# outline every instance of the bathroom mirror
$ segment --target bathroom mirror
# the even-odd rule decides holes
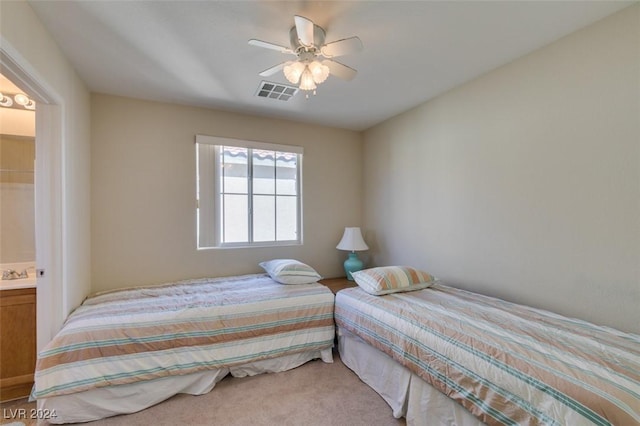
[[[34,262],[35,258],[35,205],[34,178],[35,138],[27,136],[17,136],[0,134],[0,265]]]

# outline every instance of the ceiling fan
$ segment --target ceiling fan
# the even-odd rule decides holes
[[[260,76],[268,77],[282,70],[286,78],[293,84],[299,84],[299,89],[307,91],[315,91],[317,84],[323,83],[330,74],[348,81],[354,78],[357,73],[356,70],[332,59],[333,58],[361,51],[363,47],[361,40],[355,36],[339,40],[325,44],[326,31],[307,18],[296,15],[294,19],[295,24],[290,31],[290,47],[284,46],[256,39],[248,40],[249,45],[265,48],[297,56],[296,60],[284,62],[269,68],[259,73]]]

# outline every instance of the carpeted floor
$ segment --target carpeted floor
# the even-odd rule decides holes
[[[394,419],[388,406],[381,397],[365,384],[341,362],[338,355],[334,352],[334,364],[326,364],[321,361],[312,361],[298,368],[280,373],[241,378],[226,377],[210,393],[200,396],[178,395],[160,404],[137,413],[109,418],[87,424],[92,426],[183,425],[223,425],[227,426],[246,425],[258,426],[267,425],[368,425],[405,425],[404,419]],[[6,418],[18,408],[26,408],[27,414],[35,405],[22,400],[1,405],[3,414],[0,425],[20,421],[28,426],[36,423],[27,420]]]

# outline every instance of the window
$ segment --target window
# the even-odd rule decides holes
[[[198,135],[196,139],[197,167],[197,198],[198,248],[288,245],[301,243],[301,173],[302,147],[272,144]]]

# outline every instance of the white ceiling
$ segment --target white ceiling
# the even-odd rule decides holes
[[[137,98],[216,108],[357,130],[363,130],[532,51],[627,6],[632,2],[601,1],[405,1],[283,1],[123,1],[31,1],[31,5],[91,91]],[[262,79],[257,73],[292,57],[277,52],[248,45],[247,40],[254,38],[289,46],[289,32],[296,14],[305,16],[327,30],[327,42],[358,35],[365,46],[362,52],[337,59],[359,72],[353,81],[348,82],[332,77],[318,87],[317,95],[306,100],[302,92],[287,102],[256,97],[255,93]],[[279,73],[268,80],[286,83],[283,75]]]

